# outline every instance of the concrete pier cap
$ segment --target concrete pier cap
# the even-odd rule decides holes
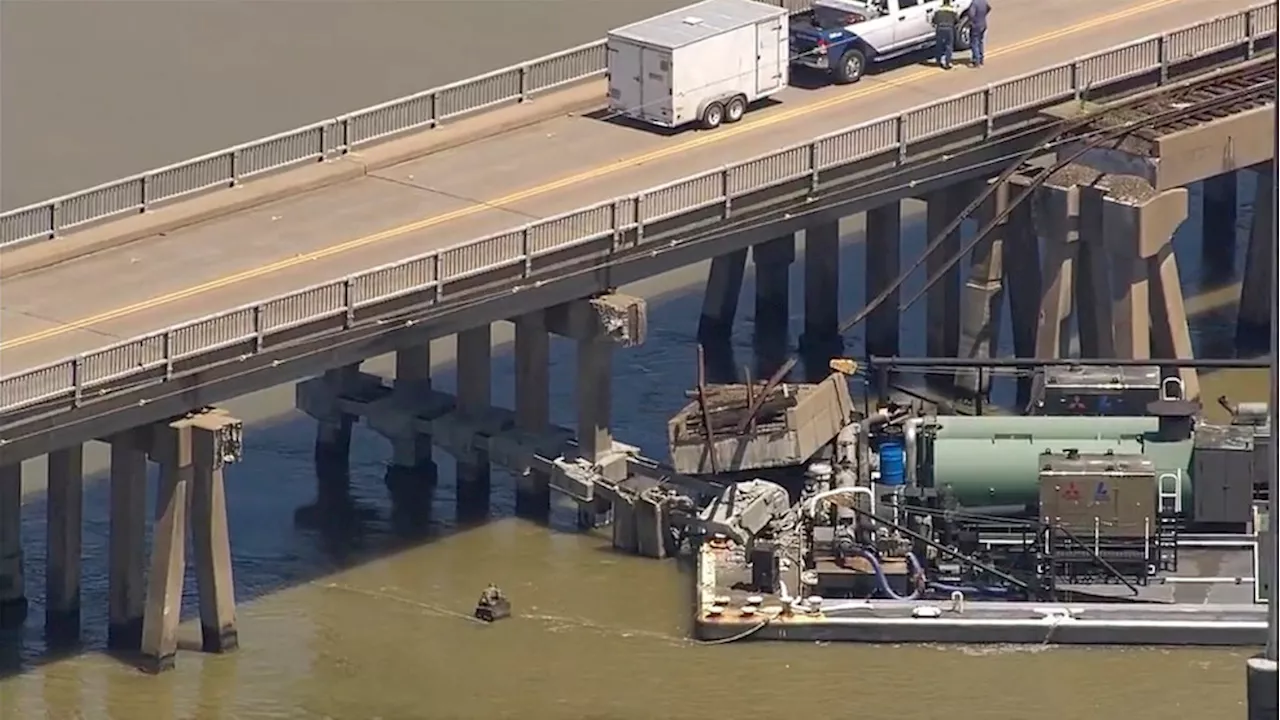
[[[647,336],[647,303],[643,298],[617,293],[607,293],[598,296],[569,302],[546,309],[546,327],[548,332],[581,341],[607,339],[622,347],[635,347],[643,344]]]
[[[1260,107],[1203,123],[1193,127],[1149,138],[1134,134],[1116,147],[1094,148],[1085,151],[1075,162],[1110,175],[1140,177],[1157,191],[1172,190],[1231,171],[1269,161],[1274,157],[1276,137],[1274,127],[1274,108]],[[1084,146],[1082,141],[1062,146],[1058,157],[1066,157],[1081,151]]]

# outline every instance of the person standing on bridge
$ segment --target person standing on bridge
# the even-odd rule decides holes
[[[954,49],[955,33],[958,20],[958,16],[952,4],[952,0],[942,0],[941,7],[934,11],[931,20],[935,30],[935,39],[937,59],[940,68],[951,70]]]
[[[990,11],[989,0],[973,0],[968,11],[970,24],[971,38],[971,64],[974,68],[983,66],[985,59],[985,36],[987,29],[987,17]]]

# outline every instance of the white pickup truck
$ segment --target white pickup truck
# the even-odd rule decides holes
[[[790,51],[792,64],[830,72],[837,83],[852,83],[860,79],[869,65],[932,47],[936,41],[931,15],[941,6],[941,0],[874,0],[867,2],[852,0],[816,0],[811,10],[793,17],[790,26]],[[971,0],[953,0],[953,7],[960,17],[956,32],[955,49],[967,50],[971,43],[971,30],[967,15]]]

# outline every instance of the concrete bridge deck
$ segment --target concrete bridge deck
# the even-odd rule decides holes
[[[5,375],[108,345],[117,341],[396,260],[450,246],[654,186],[933,101],[1118,45],[1135,37],[1176,28],[1248,6],[1241,0],[1122,1],[1085,0],[1069,3],[1012,3],[1001,7],[989,35],[991,61],[982,71],[911,66],[887,70],[851,87],[791,88],[776,106],[759,109],[740,125],[708,133],[663,134],[582,116],[559,117],[252,210],[195,225],[7,280],[0,323],[6,329],[0,359]]]

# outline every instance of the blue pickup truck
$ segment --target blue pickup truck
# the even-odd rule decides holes
[[[854,0],[817,0],[811,10],[793,17],[790,27],[790,52],[792,65],[827,71],[838,84],[856,83],[863,75],[867,66],[934,46],[933,12],[941,6],[941,0],[873,0],[865,3]],[[968,50],[971,42],[971,29],[966,16],[971,0],[953,0],[953,8],[961,15],[956,34],[956,50]]]

